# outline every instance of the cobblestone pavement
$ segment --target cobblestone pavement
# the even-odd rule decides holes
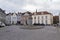
[[[60,28],[58,28],[50,26],[43,26],[45,27],[41,29],[31,30],[29,30],[21,29],[19,28],[23,26],[15,25],[11,25],[13,26],[8,26],[1,28],[0,29],[0,40],[60,40]]]

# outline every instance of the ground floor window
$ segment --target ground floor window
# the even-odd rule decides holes
[[[17,21],[17,24],[20,24],[20,21]]]

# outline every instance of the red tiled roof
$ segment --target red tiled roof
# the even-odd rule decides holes
[[[37,12],[36,15],[44,15],[48,14],[52,15],[52,14],[46,11],[42,11],[44,12]],[[33,15],[35,14],[34,12]]]

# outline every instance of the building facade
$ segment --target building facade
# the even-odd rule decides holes
[[[13,13],[11,17],[11,24],[17,24],[17,14],[15,13]]]
[[[6,18],[6,14],[4,9],[3,11],[0,7],[0,22],[1,22],[5,23],[6,19],[4,18]]]
[[[59,22],[59,16],[53,16],[53,24],[58,24]]]
[[[17,18],[17,24],[21,24],[21,21],[22,13],[19,13],[18,11]]]
[[[21,20],[21,24],[27,25],[31,25],[32,23],[32,16],[31,12],[24,12],[26,13],[22,13]]]
[[[11,15],[13,14],[9,13],[7,14],[6,15],[6,24],[11,25]]]
[[[59,14],[59,27],[60,25],[60,12]]]
[[[6,15],[6,24],[17,24],[17,14],[15,13],[10,13]]]
[[[41,11],[43,12],[37,12],[33,13],[32,18],[32,24],[42,24],[49,25],[53,24],[53,15],[50,13],[46,11]]]

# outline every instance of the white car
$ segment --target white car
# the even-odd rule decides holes
[[[4,27],[6,25],[4,23],[0,22],[0,27]]]

